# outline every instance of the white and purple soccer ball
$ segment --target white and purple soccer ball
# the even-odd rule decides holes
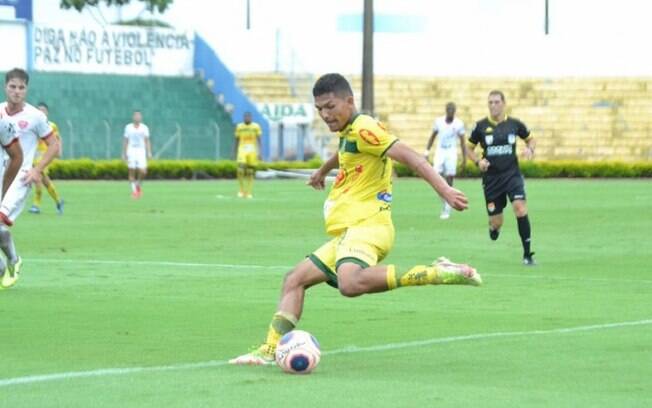
[[[298,330],[293,330],[284,335],[280,340],[276,348],[276,364],[287,373],[296,374],[307,374],[313,371],[319,363],[321,354],[319,344],[315,337],[306,331]]]

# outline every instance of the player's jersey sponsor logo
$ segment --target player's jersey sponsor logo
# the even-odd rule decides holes
[[[492,145],[494,140],[494,139],[493,135],[485,135],[485,143],[488,145]]]
[[[486,128],[485,133],[488,134],[494,133],[493,132],[493,128],[490,126]]]
[[[380,141],[378,137],[372,132],[366,129],[361,129],[359,132],[360,137],[366,142],[369,144],[374,145],[380,145]]]
[[[19,122],[18,120],[18,125],[20,128],[21,129],[25,129],[29,124],[28,122],[24,120],[20,120]]]
[[[508,137],[508,143],[511,144],[515,144],[516,140],[516,135],[514,134],[509,134]]]
[[[347,174],[345,169],[341,168],[340,169],[337,175],[334,183],[334,187],[336,188],[342,185],[345,181],[347,177]]]
[[[392,194],[388,192],[384,191],[383,192],[379,192],[377,195],[377,199],[384,202],[389,203],[393,202],[392,201]]]
[[[495,146],[488,146],[486,151],[486,155],[489,156],[498,156],[511,155],[513,152],[513,146],[511,145],[499,145]]]

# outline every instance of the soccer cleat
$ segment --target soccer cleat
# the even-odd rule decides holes
[[[32,206],[29,210],[30,213],[35,214],[40,214],[41,211],[39,207],[35,205],[32,205]]]
[[[17,282],[19,278],[20,274],[20,270],[22,265],[22,258],[18,256],[18,260],[14,263],[9,263],[2,278],[1,285],[4,289],[14,286]]]
[[[243,198],[245,197],[245,193],[241,191],[239,193],[238,191],[238,196],[239,198]]]
[[[536,264],[535,260],[533,258],[534,252],[532,252],[523,256],[523,264],[526,266],[535,266]]]
[[[249,353],[239,356],[233,359],[229,360],[229,364],[236,365],[270,365],[275,363],[275,348],[265,343]]]
[[[56,203],[56,208],[58,215],[63,215],[64,209],[64,201],[62,198],[60,201]],[[30,211],[31,213],[31,210]]]
[[[500,229],[494,230],[490,228],[489,231],[489,235],[492,241],[493,239],[494,241],[498,239],[500,233]]]
[[[436,261],[432,263],[437,272],[437,284],[458,284],[479,286],[483,283],[481,277],[474,268],[466,264],[457,264],[444,257],[439,257]]]
[[[446,220],[450,218],[450,213],[446,212],[443,212],[441,213],[439,218],[442,220]]]
[[[248,199],[252,199],[253,197],[254,196],[250,193],[249,193],[244,196]]]

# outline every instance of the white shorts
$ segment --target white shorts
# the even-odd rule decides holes
[[[445,176],[456,176],[457,160],[457,150],[452,148],[450,149],[438,149],[436,152],[433,167],[436,172]]]
[[[13,182],[8,189],[6,195],[2,199],[0,203],[0,211],[7,216],[12,223],[15,222],[18,217],[21,213],[23,209],[31,188],[31,184],[25,184],[22,180],[26,175],[30,168],[26,167],[20,169]],[[0,181],[4,175],[4,167],[0,176]]]
[[[147,155],[145,149],[127,149],[127,164],[129,169],[143,169],[141,170],[147,169]]]

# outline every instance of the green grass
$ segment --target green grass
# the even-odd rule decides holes
[[[67,200],[66,215],[58,217],[45,196],[43,215],[23,214],[12,231],[25,262],[21,280],[15,288],[0,292],[0,407],[242,407],[303,406],[310,407],[569,406],[651,406],[652,274],[652,182],[644,180],[531,180],[527,184],[537,268],[523,268],[515,220],[509,212],[499,241],[489,241],[479,180],[465,180],[458,183],[471,199],[471,209],[444,222],[438,220],[439,201],[422,181],[401,179],[395,182],[394,219],[397,231],[397,241],[388,261],[405,268],[444,255],[476,266],[486,282],[482,288],[456,287],[411,288],[348,300],[325,284],[309,290],[301,327],[316,335],[325,351],[341,351],[324,355],[318,369],[310,376],[288,376],[275,367],[231,367],[222,363],[261,341],[277,301],[281,280],[286,270],[325,241],[320,208],[326,193],[309,191],[300,181],[257,182],[255,200],[237,200],[235,182],[153,182],[146,184],[142,201],[131,201],[126,182],[59,182],[59,188]],[[6,379],[111,368],[170,367],[5,385]],[[562,332],[558,329],[646,320],[643,324]],[[340,352],[349,346],[370,347],[387,344],[403,345],[383,350]],[[214,361],[195,368],[177,365]],[[405,342],[434,340],[429,344],[411,345]]]

